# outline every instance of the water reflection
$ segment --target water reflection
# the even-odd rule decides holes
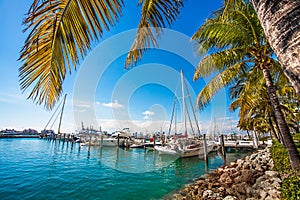
[[[167,155],[163,156],[158,155],[158,152],[152,150],[146,149],[139,149],[121,148],[111,147],[89,146],[82,146],[78,143],[64,142],[59,141],[55,141],[51,143],[51,150],[54,154],[53,161],[55,162],[56,159],[63,154],[69,154],[70,158],[71,157],[76,154],[79,159],[84,153],[87,159],[96,159],[100,164],[113,169],[124,172],[133,173],[142,173],[161,170],[164,170],[164,168],[174,168],[174,174],[180,174],[184,170],[188,169],[193,168],[201,170],[201,173],[207,173],[211,170],[213,170],[220,166],[220,162],[225,165],[239,157],[239,152],[232,153],[228,153],[224,156],[218,152],[214,152],[209,154],[206,161],[202,158],[195,157],[187,158],[179,158],[176,156]],[[244,151],[240,158],[246,153]]]

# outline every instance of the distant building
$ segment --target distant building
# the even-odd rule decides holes
[[[4,134],[15,134],[19,132],[13,129],[4,129],[6,130],[2,130],[1,133]]]
[[[25,134],[38,134],[38,131],[34,129],[28,128],[30,129],[24,129],[23,132]]]

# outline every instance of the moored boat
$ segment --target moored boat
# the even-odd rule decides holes
[[[188,88],[184,81],[183,73],[181,69],[181,74],[182,97],[182,101],[183,109],[182,113],[184,121],[184,134],[180,137],[178,136],[174,137],[172,141],[161,146],[155,146],[154,148],[158,151],[160,155],[175,155],[182,158],[190,157],[195,156],[203,157],[213,150],[215,146],[214,142],[208,142],[198,139],[200,134],[199,126],[196,117],[194,109],[190,99],[190,106],[192,109],[193,115],[190,115],[187,109],[187,105],[185,101],[185,94],[184,89],[186,88],[188,90]],[[190,117],[193,116],[195,121],[199,136],[194,135],[189,137],[187,129],[187,125],[186,116],[187,115],[189,119],[189,123],[192,127],[192,123]],[[169,132],[170,133],[173,117],[176,121],[176,116],[174,116],[174,112],[176,107],[176,100],[175,98],[174,105]],[[187,91],[188,97],[190,98],[189,91]],[[193,127],[191,132],[194,132]],[[175,125],[176,127],[176,122]]]
[[[182,158],[197,156],[202,157],[205,155],[205,148],[202,141],[193,139],[177,139],[174,143],[170,143],[165,145],[166,146],[157,146],[153,147],[158,151],[160,155],[175,155]],[[208,142],[206,145],[206,152],[207,154],[213,150],[215,146],[216,145],[212,142]]]

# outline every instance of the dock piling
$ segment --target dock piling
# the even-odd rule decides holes
[[[225,146],[224,139],[224,135],[220,135],[219,140],[220,140],[221,150],[222,155],[225,156]]]
[[[207,147],[206,138],[206,134],[203,134],[203,142],[204,154],[204,158],[206,162],[207,160]]]
[[[119,144],[120,141],[119,138],[119,133],[117,136],[117,147],[121,146]]]

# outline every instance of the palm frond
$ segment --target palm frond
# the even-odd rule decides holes
[[[204,109],[204,108],[210,101],[213,96],[222,88],[226,86],[236,80],[235,78],[239,76],[242,72],[245,64],[244,62],[240,62],[228,67],[224,70],[211,79],[201,91],[198,95],[197,100],[197,107],[200,109]]]
[[[205,77],[210,75],[211,73],[216,72],[223,69],[227,66],[230,66],[243,60],[246,61],[251,62],[251,59],[247,60],[247,52],[245,48],[229,48],[231,49],[226,49],[222,51],[210,54],[201,59],[195,71],[193,80],[197,80],[200,77]]]
[[[157,42],[156,38],[162,34],[162,28],[166,28],[166,24],[171,25],[176,19],[179,15],[180,11],[179,9],[183,6],[183,1],[181,0],[140,0],[139,4],[142,8],[141,14],[141,18],[139,23],[137,32],[136,37],[127,56],[125,63],[126,68],[133,64],[136,64],[137,61],[141,59],[144,52],[152,45],[157,48]]]
[[[75,68],[79,63],[80,57],[83,58],[91,48],[91,42],[99,36],[101,37],[104,29],[109,29],[109,25],[114,25],[121,13],[121,9],[123,4],[123,0],[95,0],[91,1],[87,0],[45,0],[41,1],[35,0],[30,8],[27,18],[23,21],[26,26],[25,31],[31,30],[21,51],[20,59],[24,63],[19,69],[19,73],[21,89],[24,91],[32,86],[32,90],[28,97],[34,100],[39,104],[44,103],[45,107],[51,109],[57,101],[62,92],[62,84],[65,77],[67,69],[71,73],[71,65]]]
[[[202,55],[210,51],[214,52],[216,48],[217,49],[222,49],[230,47],[238,47],[245,46],[249,40],[248,35],[242,30],[240,25],[233,21],[221,21],[214,19],[210,19],[201,26],[192,37],[192,41],[197,41],[197,54]]]
[[[208,20],[196,31],[191,39],[198,42],[198,53],[201,55],[206,53],[215,49],[221,49],[231,47],[242,47],[260,42],[262,33],[263,31],[256,16],[254,9],[248,4],[247,5],[242,1],[226,1],[224,7],[216,11],[214,17]]]

